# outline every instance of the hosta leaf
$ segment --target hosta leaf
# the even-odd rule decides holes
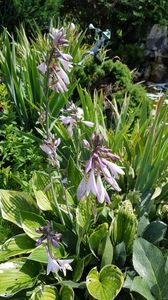
[[[25,234],[20,234],[18,235],[13,237],[8,240],[2,245],[0,247],[0,261],[3,261],[8,259],[9,258],[20,254],[27,253],[31,252],[32,250],[35,246],[35,242],[31,239]]]
[[[101,266],[102,267],[104,266],[112,263],[113,255],[113,247],[109,236],[107,236],[105,243],[105,245],[103,251]]]
[[[21,213],[20,211],[21,219],[21,224],[23,229],[28,236],[35,240],[37,240],[39,239],[41,235],[38,233],[36,231],[37,228],[47,225],[47,221],[43,219],[43,217],[34,213],[27,211],[22,211]]]
[[[20,211],[25,210],[32,212],[37,212],[38,214],[38,210],[35,202],[31,196],[26,193],[17,191],[0,190],[0,206],[2,214],[2,217],[7,220],[14,223],[20,227],[21,227]]]
[[[106,223],[104,223],[97,227],[97,228],[91,235],[89,238],[89,245],[92,252],[95,256],[102,255],[105,245],[108,234],[108,224]]]
[[[166,235],[167,228],[167,224],[164,223],[164,222],[157,220],[159,221],[154,221],[149,224],[145,229],[143,233],[143,238],[144,238],[150,242],[153,243],[157,243],[164,239],[165,233]]]
[[[168,274],[166,274],[165,267],[165,261],[161,251],[155,246],[149,242],[142,238],[139,238],[135,240],[133,248],[133,264],[136,271],[146,282],[156,299],[162,299],[161,296],[162,295],[164,300],[164,295],[168,294]]]
[[[43,286],[38,286],[34,291],[30,299],[31,300],[59,300],[58,292],[56,288],[52,286],[48,285],[41,285]]]
[[[48,258],[46,250],[44,245],[42,245],[34,249],[28,257],[27,259],[28,259],[39,262],[48,264]],[[53,248],[53,253],[55,257],[60,258],[66,255],[66,254],[62,245],[61,244],[59,248]]]
[[[148,285],[147,286],[147,282],[144,279],[139,276],[136,276],[133,280],[131,287],[131,291],[137,292],[138,293],[142,295],[145,299],[150,300],[155,300],[155,299],[152,295]]]
[[[123,283],[123,276],[121,270],[117,267],[113,265],[107,265],[101,269],[100,273],[99,274],[96,267],[95,267],[90,271],[86,279],[86,284],[89,294],[93,297],[98,300],[111,300],[115,299],[121,288]]]
[[[73,290],[70,286],[64,285],[63,284],[60,290],[60,294],[59,292],[61,300],[73,300],[74,298],[74,292]]]
[[[11,296],[24,289],[31,288],[35,283],[37,279],[37,277],[40,271],[40,266],[38,263],[27,261],[26,262],[22,261],[16,261],[18,262],[11,261],[13,262],[8,262],[0,264],[0,296],[3,297],[7,297]]]
[[[93,216],[93,209],[95,204],[95,200],[89,199],[89,201],[88,203],[88,199],[85,198],[79,202],[77,207],[76,210],[76,220],[78,225],[82,227],[82,228],[87,226],[88,222],[88,218],[89,219],[92,214]]]
[[[79,259],[75,260],[75,267],[73,273],[73,280],[75,281],[79,281],[82,275],[84,268],[84,259],[81,258],[77,258]]]
[[[119,243],[124,242],[126,247],[127,252],[130,252],[132,248],[133,243],[137,229],[137,223],[136,216],[134,215],[132,206],[130,202],[128,200],[124,202],[122,207],[119,209],[118,213],[113,222],[112,231],[112,240],[114,245],[121,244]]]
[[[37,204],[40,209],[45,211],[52,210],[52,208],[51,204],[49,200],[43,191],[37,190],[39,191],[34,190],[35,197],[37,202]]]

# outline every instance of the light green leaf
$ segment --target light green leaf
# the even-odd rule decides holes
[[[109,236],[107,236],[107,237],[104,248],[103,253],[101,264],[101,268],[102,267],[104,266],[112,263],[113,255],[113,247]]]
[[[0,264],[0,296],[3,297],[7,297],[11,296],[24,289],[31,288],[35,283],[37,279],[37,277],[40,271],[40,266],[38,263],[27,261],[26,262],[22,261],[16,261],[18,262],[11,261],[13,262],[8,262]]]
[[[61,299],[62,300],[74,300],[74,292],[72,288],[70,286],[66,285],[62,285],[61,289],[60,290],[60,294],[59,292]]]
[[[20,254],[27,253],[31,252],[35,245],[34,241],[31,239],[25,234],[20,234],[13,237],[8,240],[2,245],[0,247],[0,261],[4,261],[11,257],[15,256]]]
[[[34,291],[30,299],[31,300],[59,300],[58,292],[56,288],[52,286],[48,285],[40,285],[42,286],[38,286]]]
[[[104,248],[108,234],[108,224],[106,223],[104,223],[97,227],[97,228],[91,235],[89,238],[89,245],[92,252],[97,258],[98,255],[102,255],[103,253]]]
[[[100,272],[99,274],[96,267],[95,267],[90,271],[86,279],[86,284],[89,294],[93,297],[98,300],[111,300],[115,299],[115,298],[121,289],[123,284],[123,276],[121,270],[117,267],[113,265],[110,265],[103,267]]]
[[[32,212],[38,213],[38,210],[35,202],[31,196],[26,193],[17,191],[0,190],[0,206],[2,214],[2,217],[7,220],[14,223],[20,227],[22,227],[21,224],[20,213],[22,210],[26,210]]]
[[[37,204],[40,209],[45,211],[52,210],[51,204],[49,200],[43,191],[37,190],[39,191],[35,190],[34,191],[35,196],[37,203]]]
[[[48,258],[46,250],[44,245],[42,245],[34,249],[28,257],[27,259],[43,263],[48,263]],[[61,258],[66,255],[66,251],[65,253],[63,246],[61,244],[59,248],[53,248],[53,253],[55,257],[60,258]]]
[[[133,280],[131,287],[131,291],[132,291],[136,292],[142,295],[145,299],[150,300],[155,300],[155,299],[152,295],[148,285],[146,281],[142,278],[140,276],[136,276]]]
[[[92,201],[94,200],[90,198],[88,202],[88,200],[89,199],[85,198],[79,202],[77,207],[76,210],[76,220],[78,225],[83,228],[84,227],[86,227],[88,223],[88,219],[89,219],[92,214],[93,216],[93,208],[95,204],[94,205],[95,201],[96,200]]]
[[[23,229],[27,235],[31,238],[35,240],[37,240],[39,239],[41,235],[38,233],[36,231],[37,228],[47,225],[47,221],[42,218],[41,216],[31,212],[27,211],[22,211],[21,213],[20,211],[21,219],[21,224]]]

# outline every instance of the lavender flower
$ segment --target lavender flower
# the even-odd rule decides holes
[[[72,259],[66,260],[62,260],[53,258],[48,250],[47,248],[48,257],[47,274],[48,276],[50,272],[58,273],[58,271],[64,272],[63,273],[65,277],[66,275],[66,271],[68,270],[72,271],[72,266],[71,268],[70,263],[74,260]]]
[[[42,234],[42,235],[36,243],[36,246],[38,246],[42,244],[44,240],[47,240],[47,244],[50,244],[56,248],[59,248],[59,244],[58,243],[62,235],[60,234],[62,233],[53,232],[52,229],[52,222],[48,222],[47,226],[41,227],[37,229],[36,230],[37,233]]]
[[[65,36],[65,33],[63,28],[59,29],[54,29],[51,33],[50,35],[52,39],[52,47],[50,52],[50,56],[47,63],[43,62],[38,66],[38,68],[41,72],[43,74],[49,73],[48,84],[49,82],[49,87],[59,93],[62,93],[67,91],[67,86],[69,83],[69,79],[67,73],[71,70],[72,66],[71,62],[70,61],[72,60],[72,56],[63,52],[63,50],[68,44],[68,42]]]
[[[60,144],[61,141],[59,137],[58,139],[54,136],[55,135],[50,133],[49,137],[47,138],[49,139],[45,139],[43,144],[39,147],[48,155],[49,162],[54,166],[60,167],[59,166],[59,162],[57,158],[57,154],[56,152],[57,148]]]
[[[85,168],[85,174],[78,187],[77,191],[77,195],[78,199],[82,199],[86,193],[87,197],[92,192],[97,198],[99,203],[103,203],[105,200],[108,204],[111,201],[106,190],[103,184],[102,177],[103,176],[108,184],[110,184],[113,189],[119,192],[121,190],[116,180],[119,176],[125,174],[122,168],[111,161],[112,160],[114,161],[119,160],[119,156],[115,155],[116,154],[111,153],[109,149],[103,146],[103,139],[101,135],[94,133],[92,137],[92,143],[94,147]],[[88,149],[88,143],[87,146]],[[86,140],[85,143],[86,145]]]
[[[84,124],[89,127],[93,127],[94,125],[94,123],[92,122],[83,120],[83,109],[79,107],[78,107],[72,102],[70,102],[66,109],[62,109],[62,114],[60,117],[61,123],[67,126],[68,126],[67,129],[69,136],[72,136],[73,134],[73,129],[75,125],[77,125],[78,122],[82,122]]]

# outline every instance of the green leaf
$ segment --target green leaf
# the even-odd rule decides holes
[[[26,210],[32,212],[38,213],[38,210],[36,204],[31,196],[26,193],[17,191],[0,190],[0,206],[2,214],[2,217],[7,220],[14,223],[20,227],[22,227],[21,222],[20,213],[22,210]]]
[[[39,191],[34,190],[35,197],[37,202],[37,204],[40,209],[45,211],[52,210],[51,204],[49,200],[43,191],[37,190]]]
[[[167,224],[161,221],[153,221],[155,222],[151,222],[145,229],[143,233],[143,238],[144,238],[150,242],[153,243],[157,243],[164,239],[167,229]]]
[[[144,279],[139,276],[136,276],[133,280],[131,287],[131,291],[137,292],[138,293],[142,295],[145,299],[150,300],[155,300],[155,299],[152,295],[148,285],[147,286],[147,282]]]
[[[60,290],[60,294],[59,292],[61,299],[62,300],[73,300],[74,298],[74,293],[73,289],[69,286],[65,285],[62,285]]]
[[[42,286],[38,286],[34,291],[30,299],[31,300],[59,300],[58,292],[56,288],[52,286],[48,285],[40,285]]]
[[[42,245],[34,249],[31,253],[27,258],[27,259],[43,263],[48,263],[48,258],[46,250],[44,245]],[[66,254],[62,245],[61,244],[59,248],[53,248],[53,253],[55,257],[60,258],[61,258],[66,255]]]
[[[11,257],[15,256],[20,254],[27,253],[31,252],[35,245],[34,241],[31,239],[25,234],[22,234],[15,236],[6,241],[3,245],[0,246],[0,261],[4,261]]]
[[[115,218],[112,225],[112,241],[113,245],[116,245],[122,243],[120,242],[124,242],[126,247],[127,252],[130,252],[132,249],[132,247],[135,236],[137,229],[137,223],[136,216],[134,215],[132,206],[131,202],[127,200],[128,201],[123,202],[123,203],[122,207],[119,210],[116,217]]]
[[[31,212],[27,211],[22,211],[21,213],[20,211],[21,219],[21,224],[23,229],[28,236],[35,240],[37,240],[39,239],[41,235],[38,233],[36,231],[37,228],[47,225],[47,221],[42,218],[41,216]]]
[[[125,244],[126,243],[122,242],[121,243],[115,246],[114,251],[114,258],[115,264],[121,268],[123,268],[124,265],[126,260],[126,253]]]
[[[101,300],[111,300],[115,299],[115,298],[121,289],[123,284],[123,276],[121,270],[117,267],[113,265],[110,265],[103,267],[100,272],[99,274],[96,267],[95,267],[90,271],[86,279],[86,284],[89,294],[96,299]]]
[[[93,209],[95,204],[95,200],[91,198],[89,200],[85,198],[79,202],[77,207],[76,210],[76,220],[78,225],[83,228],[83,227],[87,227],[88,221],[93,214]]]
[[[168,294],[168,275],[165,270],[165,261],[161,251],[155,246],[149,242],[142,238],[139,238],[135,240],[133,248],[133,264],[136,271],[145,281],[149,287],[149,288],[152,292],[153,295],[159,300],[163,298],[164,300],[164,295]]]
[[[40,265],[37,263],[28,261],[24,262],[25,261],[9,262],[11,261],[4,263],[0,264],[0,296],[3,297],[7,297],[11,296],[24,289],[30,288],[33,287],[36,282],[38,274],[39,274],[40,270]]]
[[[73,281],[75,281],[75,282],[79,281],[82,275],[84,268],[84,259],[82,258],[77,258],[79,259],[75,260],[75,267],[73,273]]]
[[[92,252],[96,257],[103,254],[104,246],[105,248],[106,241],[108,234],[108,224],[106,223],[104,223],[97,227],[96,231],[95,231],[90,235],[89,240],[89,246]]]
[[[102,259],[101,263],[101,267],[103,267],[104,266],[112,263],[113,255],[113,247],[109,236],[107,236],[105,244],[103,251]]]

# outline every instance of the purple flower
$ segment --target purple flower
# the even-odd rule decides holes
[[[78,122],[82,122],[84,124],[89,127],[93,127],[94,125],[94,123],[92,122],[83,120],[83,109],[79,107],[78,107],[72,102],[70,102],[66,109],[62,109],[62,114],[60,117],[61,123],[67,126],[67,130],[70,137],[71,136],[73,135],[73,129],[75,125],[77,125]]]
[[[66,260],[56,259],[52,257],[47,247],[48,259],[47,270],[47,274],[48,276],[50,272],[58,273],[59,271],[63,272],[64,276],[66,276],[66,271],[68,270],[72,271],[72,267],[71,267],[70,263],[72,263],[73,259]]]
[[[50,134],[49,138],[44,140],[44,142],[40,147],[48,156],[49,162],[54,166],[60,167],[59,166],[59,162],[57,158],[57,154],[56,152],[57,148],[60,144],[61,141],[59,137],[58,139],[52,134]]]
[[[72,66],[71,62],[70,61],[72,60],[72,56],[63,52],[64,47],[68,45],[68,41],[65,36],[65,33],[63,28],[59,29],[53,29],[50,35],[52,39],[52,48],[51,48],[49,61],[47,63],[43,62],[38,66],[38,68],[41,72],[42,74],[46,74],[48,70],[49,76],[48,83],[50,88],[58,93],[62,93],[67,91],[67,86],[69,83],[69,79],[67,73],[71,70]]]
[[[37,246],[41,245],[44,240],[47,240],[47,243],[50,244],[56,248],[59,248],[59,244],[58,243],[62,235],[60,234],[62,233],[53,232],[52,229],[52,222],[48,222],[48,224],[46,226],[38,228],[36,230],[37,233],[42,234],[42,235],[36,243],[36,247]]]
[[[108,204],[110,201],[110,199],[105,188],[103,184],[102,177],[104,177],[105,181],[110,184],[113,189],[120,192],[121,190],[116,180],[119,176],[125,174],[122,168],[111,161],[112,160],[119,160],[119,156],[115,155],[116,154],[111,153],[109,149],[103,146],[103,140],[102,136],[94,133],[92,137],[92,144],[94,145],[94,149],[92,151],[89,159],[87,162],[85,169],[85,174],[78,187],[77,191],[77,195],[78,199],[82,199],[86,193],[86,195],[94,194],[97,198],[99,203],[103,203],[105,200]],[[87,146],[91,145],[88,142]],[[86,140],[85,143],[86,145]]]

